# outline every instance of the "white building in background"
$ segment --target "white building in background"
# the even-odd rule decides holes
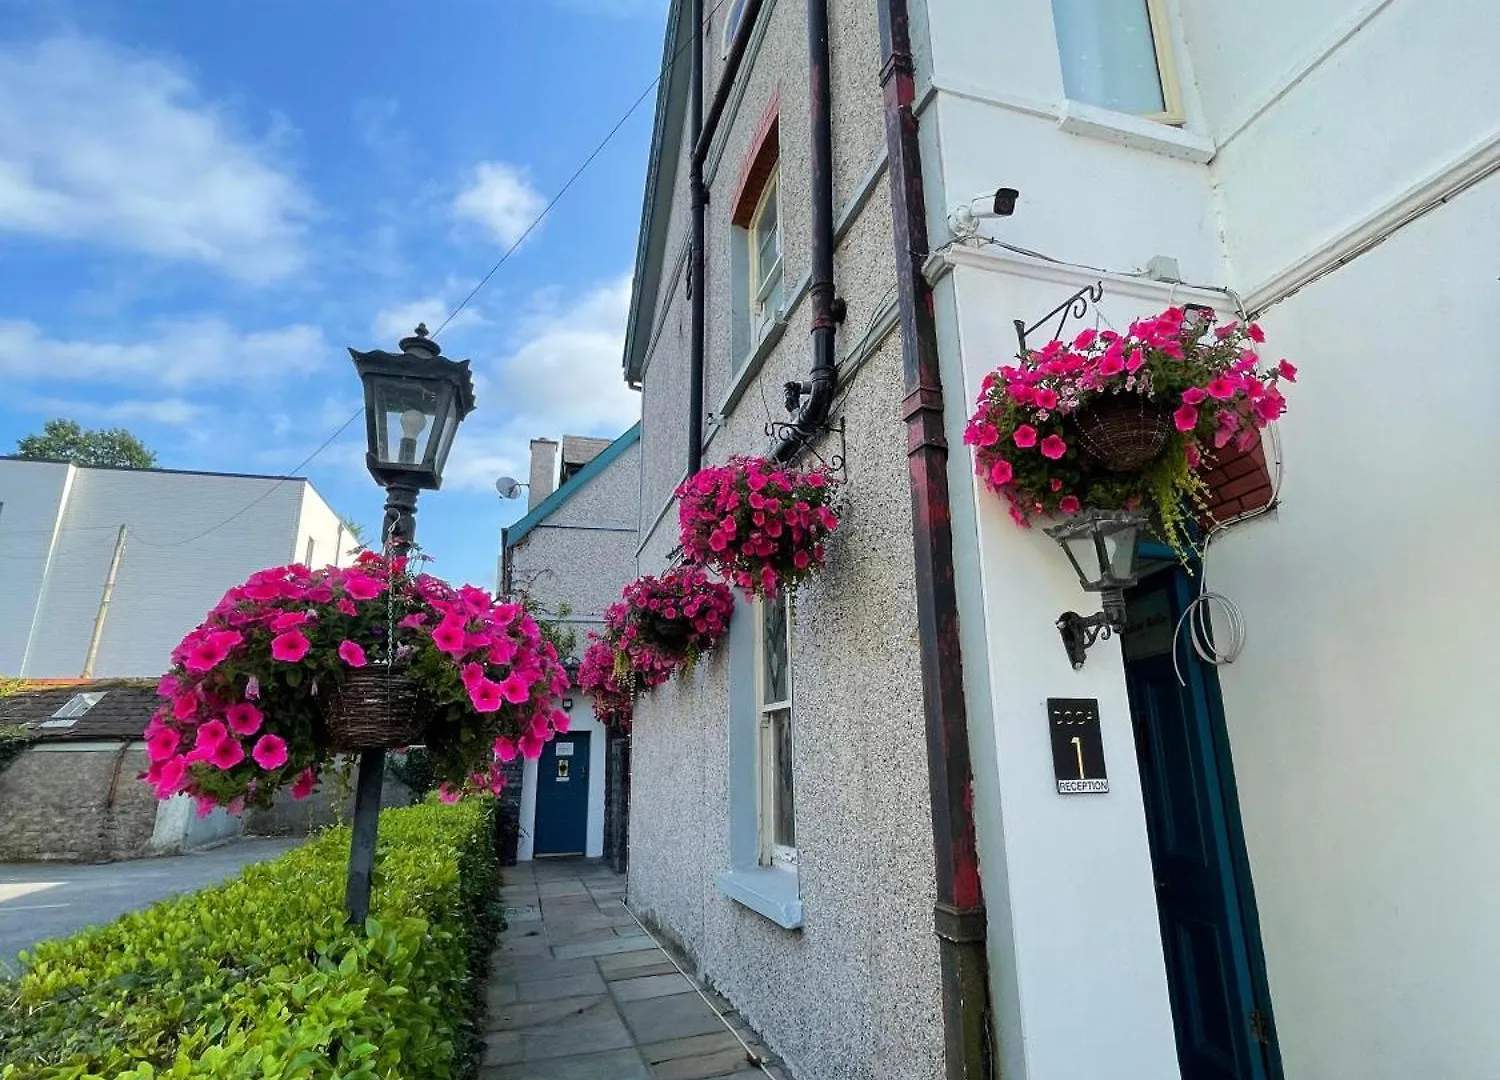
[[[100,468],[0,457],[0,674],[31,679],[149,677],[167,670],[170,651],[228,590],[261,568],[298,562],[313,566],[347,565],[357,544],[346,525],[305,478],[141,469]]]

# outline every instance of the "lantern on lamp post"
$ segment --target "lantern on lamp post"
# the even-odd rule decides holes
[[[382,531],[382,543],[387,554],[405,554],[414,545],[417,498],[420,491],[440,489],[443,471],[459,424],[475,406],[469,361],[456,362],[445,358],[423,324],[399,342],[400,353],[348,350],[364,387],[368,470],[387,493]],[[362,923],[368,915],[386,750],[379,746],[360,751],[345,905],[351,922]]]
[[[1078,670],[1084,666],[1086,651],[1101,636],[1108,637],[1123,630],[1125,623],[1124,590],[1137,582],[1136,556],[1139,535],[1148,518],[1140,512],[1090,509],[1046,530],[1047,534],[1063,548],[1074,568],[1085,591],[1100,593],[1103,610],[1086,617],[1071,611],[1063,613],[1056,622],[1072,666]]]

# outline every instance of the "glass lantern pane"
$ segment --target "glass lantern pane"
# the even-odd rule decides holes
[[[412,380],[393,378],[382,382],[377,389],[377,455],[384,464],[415,465],[423,464],[426,457],[425,450],[439,406],[439,396],[429,384]]]
[[[458,410],[450,394],[435,437],[429,445],[429,454],[434,471],[440,476],[443,470],[456,433],[459,421]]]
[[[1114,580],[1123,581],[1131,579],[1135,558],[1137,534],[1137,527],[1133,525],[1126,525],[1104,535],[1105,547],[1109,562],[1109,568]]]
[[[1076,569],[1084,586],[1088,587],[1098,582],[1103,577],[1100,563],[1099,552],[1092,532],[1065,539],[1066,550]]]

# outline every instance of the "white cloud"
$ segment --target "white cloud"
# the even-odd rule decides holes
[[[276,381],[290,374],[304,375],[320,367],[332,353],[319,329],[304,324],[243,334],[217,316],[157,321],[149,326],[145,336],[131,342],[49,338],[33,322],[0,320],[0,375],[20,381],[57,383],[61,381],[106,382],[136,386],[144,382],[179,388],[194,384],[240,382],[247,393],[264,392]]]
[[[477,408],[459,432],[445,476],[445,487],[488,491],[499,475],[523,476],[531,438],[567,434],[615,436],[639,419],[639,395],[624,385],[621,362],[631,286],[628,276],[604,283],[585,293],[569,308],[546,303],[523,319],[517,345],[497,360],[475,363]]]
[[[128,399],[113,401],[96,401],[47,397],[23,399],[24,407],[34,411],[71,419],[125,424],[138,422],[175,427],[188,427],[199,423],[210,411],[207,406],[177,397],[154,399]]]
[[[516,243],[546,206],[546,200],[530,183],[526,171],[502,162],[482,162],[475,167],[469,181],[453,202],[452,211],[457,218],[478,224],[507,247]]]
[[[0,230],[59,240],[96,243],[170,260],[203,263],[243,281],[262,282],[290,275],[303,264],[302,236],[313,202],[276,158],[275,130],[262,142],[244,138],[220,107],[203,100],[189,77],[166,63],[108,43],[67,37],[37,43],[0,47]]]

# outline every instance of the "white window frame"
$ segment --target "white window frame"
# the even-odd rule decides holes
[[[796,871],[798,860],[797,847],[777,843],[775,834],[777,761],[778,743],[774,719],[777,714],[785,714],[788,729],[792,723],[791,614],[787,597],[772,602],[788,605],[785,618],[787,667],[785,700],[767,701],[766,668],[765,599],[756,600],[754,614],[756,622],[755,677],[757,715],[757,774],[759,858],[761,865]],[[792,814],[795,823],[795,787],[794,783]]]
[[[747,225],[749,310],[754,340],[758,341],[763,336],[765,328],[774,312],[768,311],[768,302],[780,284],[782,268],[782,222],[779,203],[779,161],[772,169],[758,196],[755,208]],[[757,240],[759,227],[766,213],[774,205],[776,218],[774,260],[762,275],[761,268],[760,246]]]
[[[1164,108],[1162,112],[1142,115],[1143,119],[1174,126],[1183,126],[1186,122],[1179,77],[1176,65],[1172,17],[1167,5],[1168,0],[1146,0],[1149,23],[1151,30]]]

